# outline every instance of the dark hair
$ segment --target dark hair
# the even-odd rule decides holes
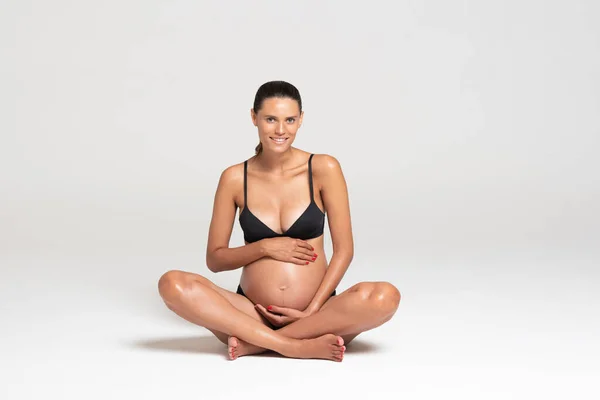
[[[276,97],[277,98],[289,98],[297,101],[301,113],[302,111],[302,103],[300,94],[297,88],[293,85],[284,81],[271,81],[265,83],[260,86],[256,93],[253,108],[254,112],[258,113],[262,106],[265,99]],[[259,143],[255,149],[256,155],[260,154],[262,151],[262,143]]]

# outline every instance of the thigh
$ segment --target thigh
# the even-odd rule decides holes
[[[246,314],[252,316],[255,320],[263,321],[263,316],[254,308],[254,303],[246,297],[237,293],[228,290],[218,286],[209,280],[196,274],[194,274],[204,279],[203,284],[209,287],[214,290],[226,299],[235,307]]]
[[[201,275],[195,273],[180,271],[179,273],[184,274],[184,279],[194,281],[203,285],[215,291],[223,297],[237,309],[242,312],[261,322],[267,326],[272,327],[269,323],[255,308],[253,303],[248,298],[236,293],[220,287]],[[210,330],[221,341],[227,345],[228,335],[218,331]]]
[[[346,307],[348,303],[349,297],[351,297],[351,293],[358,291],[358,284],[357,284],[340,293],[330,297],[323,305],[320,309],[320,312],[330,307],[338,308],[342,308]],[[355,334],[342,335],[342,337],[346,346],[361,333],[360,332]]]
[[[330,297],[323,305],[319,310],[322,311],[328,308],[333,307],[337,308],[341,307],[343,308],[347,306],[352,297],[352,294],[358,291],[360,286],[360,283],[354,285],[346,290],[340,293]]]
[[[393,315],[397,309],[400,298],[400,293],[393,285],[387,282],[361,282],[354,285],[339,295],[329,298],[322,307],[320,311],[326,310],[351,318],[352,331],[356,332],[356,335],[352,335],[348,341],[351,340],[359,334],[366,331],[377,327],[388,321]]]

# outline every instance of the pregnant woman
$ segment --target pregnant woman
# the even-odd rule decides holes
[[[253,157],[222,172],[215,195],[207,247],[206,261],[210,272],[220,272],[243,268],[241,280],[236,292],[221,288],[199,274],[175,270],[166,272],[158,281],[159,293],[168,308],[188,321],[206,328],[227,346],[230,359],[271,350],[284,356],[296,358],[316,358],[342,361],[346,347],[358,334],[379,326],[392,318],[400,303],[400,293],[396,287],[386,282],[361,282],[340,293],[335,290],[353,259],[353,240],[347,187],[340,164],[334,157],[324,154],[310,154],[292,146],[303,119],[302,102],[297,88],[283,80],[264,83],[257,91],[251,114],[252,122],[257,128],[260,142]],[[244,246],[232,248],[229,243],[238,207],[240,225],[244,233]],[[333,253],[330,260],[325,256],[323,234],[326,213],[332,240]]]

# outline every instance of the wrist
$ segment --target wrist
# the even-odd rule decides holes
[[[259,248],[259,252],[263,258],[264,257],[269,256],[269,252],[267,244],[267,240],[269,239],[262,239],[257,242]]]

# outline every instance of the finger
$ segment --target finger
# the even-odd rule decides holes
[[[315,258],[319,255],[312,250],[306,249],[302,249],[302,252],[311,258],[311,259]]]
[[[258,311],[270,320],[273,315],[273,314],[268,311],[265,307],[260,304],[256,304],[255,307]]]
[[[297,258],[308,261],[313,261],[313,254],[315,253],[310,254],[310,255],[304,252],[296,251],[293,256],[296,258]]]
[[[296,264],[301,265],[306,265],[311,261],[307,261],[307,260],[294,257],[292,257],[289,261]]]
[[[278,324],[278,326],[282,327],[287,325],[292,322],[293,322],[293,319],[283,316],[282,316]]]
[[[259,312],[273,324],[275,325],[279,325],[280,323],[281,317],[269,312],[265,307],[259,304],[258,303],[255,307]]]
[[[307,256],[309,256],[311,259],[317,257],[317,253],[312,248],[312,246],[309,246],[309,248],[300,246],[298,246],[295,251]]]
[[[295,310],[285,307],[282,307],[271,305],[267,307],[267,311],[278,314],[288,317],[291,317],[293,313]]]
[[[275,322],[272,319],[272,315],[269,314],[263,307],[259,305],[255,305],[255,309],[262,315],[271,323]]]
[[[308,242],[298,239],[297,242],[297,246],[305,248],[311,251],[314,251],[313,245],[312,247]]]
[[[263,306],[259,304],[255,304],[255,309],[262,315],[269,320],[270,320],[270,316],[271,317],[267,311]]]

